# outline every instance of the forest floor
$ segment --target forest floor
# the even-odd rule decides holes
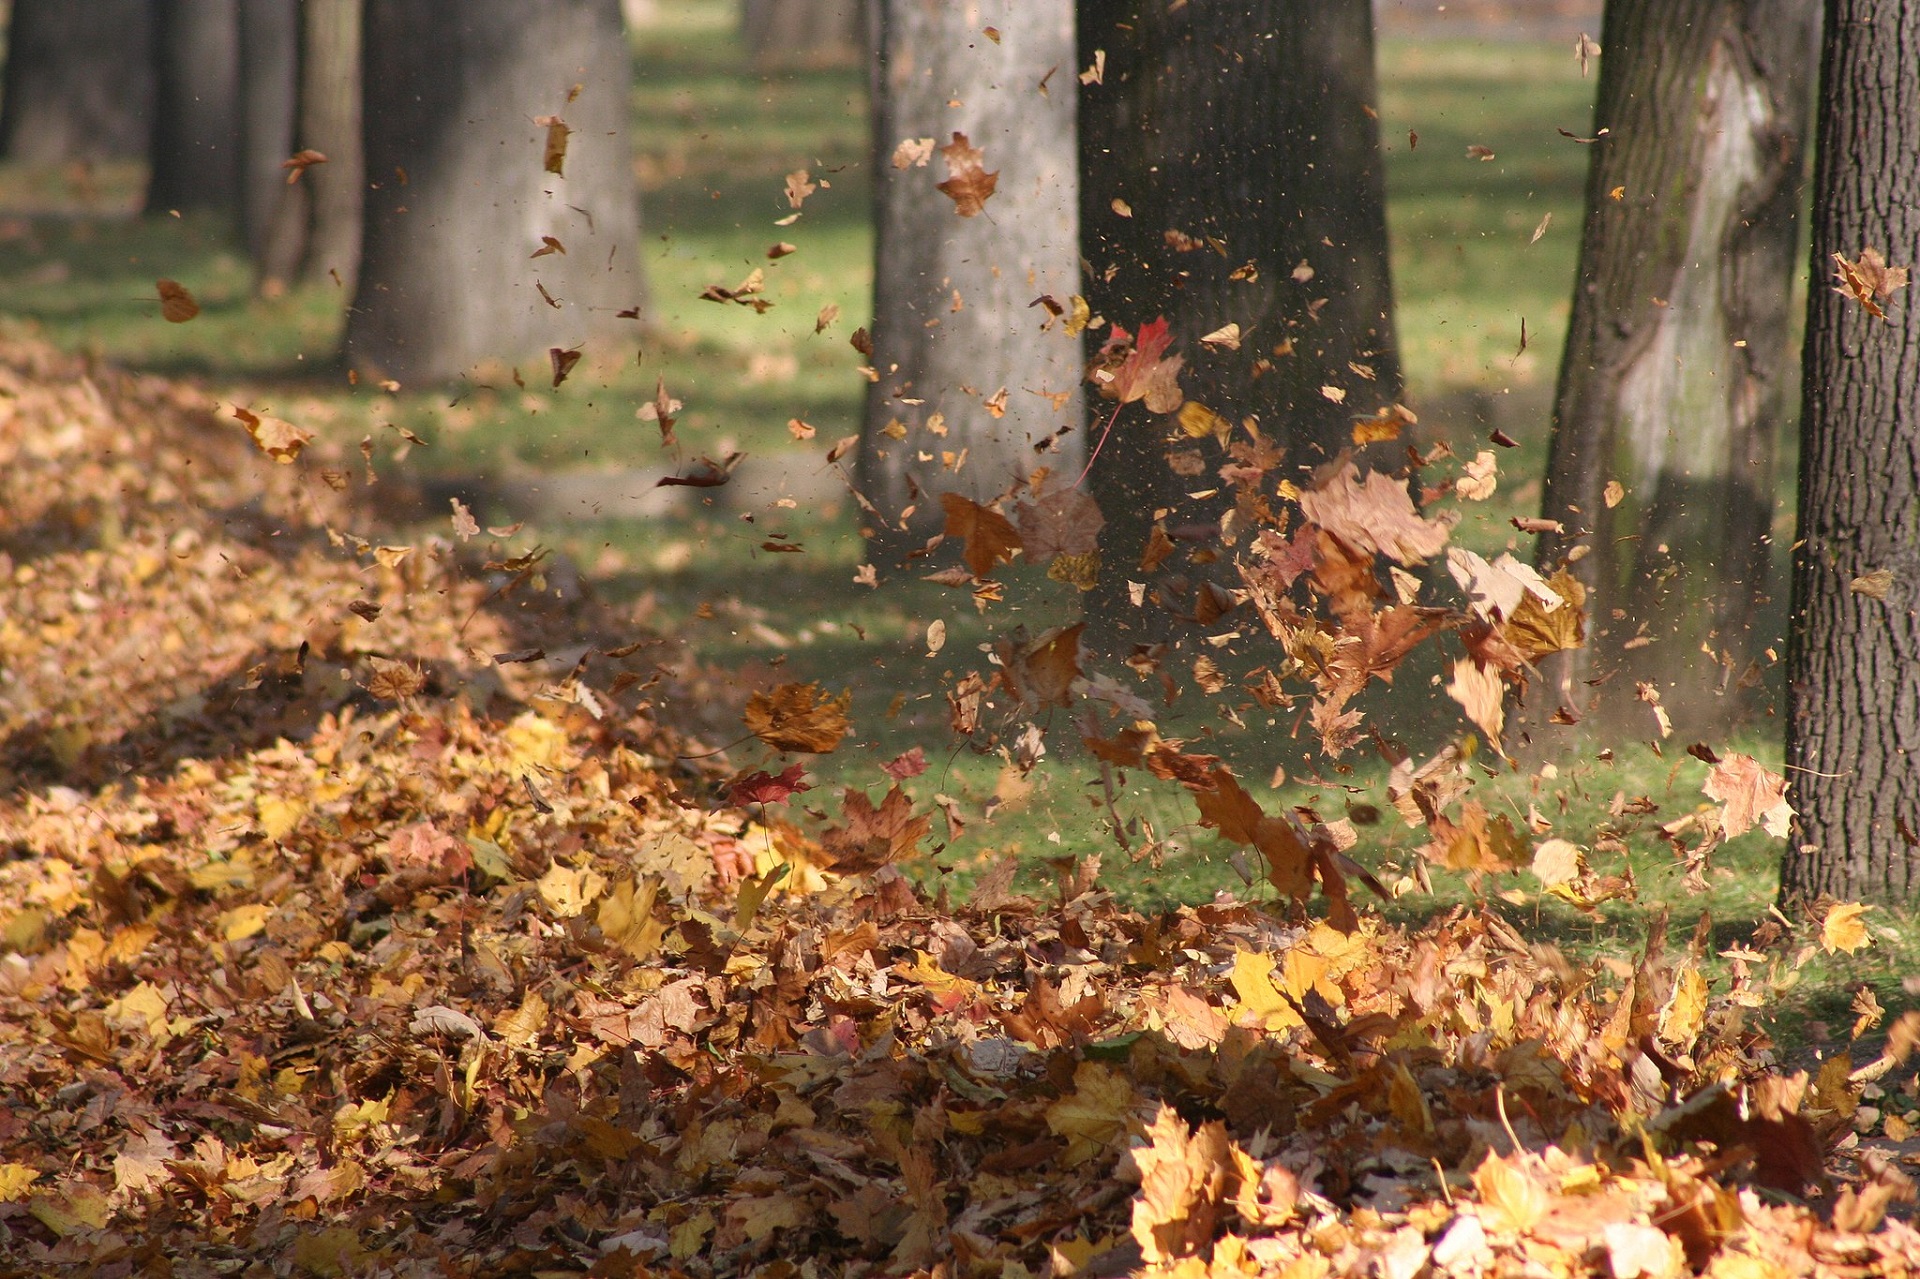
[[[1837,909],[1809,926],[1769,917],[1777,842],[1756,829],[1689,863],[1678,834],[1719,819],[1705,762],[1654,741],[1539,773],[1471,772],[1483,814],[1580,844],[1586,879],[1430,864],[1432,831],[1397,819],[1384,765],[1322,766],[1284,726],[1235,731],[1196,708],[1162,718],[1241,774],[1271,812],[1325,812],[1395,896],[1350,933],[1283,901],[1191,796],[1142,772],[1090,807],[1104,772],[1069,743],[1038,764],[955,746],[942,691],[1016,620],[1037,634],[1072,617],[1058,584],[1017,572],[991,620],[909,573],[872,590],[828,447],[855,430],[859,385],[845,338],[866,314],[865,104],[851,75],[745,76],[716,5],[687,3],[649,36],[636,106],[659,325],[641,350],[591,357],[564,388],[378,391],[350,385],[332,355],[340,304],[325,285],[258,300],[226,229],[198,218],[120,218],[138,173],[0,174],[0,268],[13,318],[0,350],[0,1185],[0,1264],[23,1272],[196,1273],[888,1273],[945,1264],[950,1274],[1379,1273],[1611,1270],[1612,1274],[1870,1272],[1912,1260],[1905,1227],[1865,1234],[1908,1194],[1898,1167],[1916,1122],[1909,919]],[[1550,127],[1580,128],[1591,89],[1566,48],[1509,40],[1387,40],[1383,103],[1403,341],[1424,441],[1513,436],[1498,495],[1456,526],[1456,541],[1489,557],[1517,548],[1508,517],[1533,513],[1585,157]],[[741,727],[750,704],[814,680],[851,693],[849,738],[804,766]],[[786,171],[826,175],[770,285],[768,316],[698,301],[702,288],[763,260]],[[1423,754],[1460,740],[1458,713],[1414,658],[1393,697],[1361,704]],[[660,498],[664,471],[739,450],[750,455],[727,488]],[[635,413],[658,383],[683,400],[676,456]],[[158,276],[190,282],[203,314],[168,326],[149,299]],[[1581,900],[1581,887],[1632,882],[1639,899]],[[1763,720],[1736,748],[1778,763]],[[231,406],[268,414],[252,439]]]

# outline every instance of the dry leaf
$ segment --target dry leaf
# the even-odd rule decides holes
[[[1737,837],[1758,824],[1777,837],[1787,837],[1795,811],[1785,796],[1788,783],[1783,776],[1770,772],[1751,756],[1739,753],[1730,753],[1711,768],[1703,787],[1705,794],[1723,804],[1722,825],[1728,838]]]
[[[160,279],[155,283],[162,306],[162,317],[170,323],[184,323],[193,319],[200,313],[200,307],[188,290],[177,282],[169,279]]]
[[[1864,922],[1864,916],[1869,907],[1859,903],[1836,903],[1830,907],[1822,923],[1821,945],[1828,954],[1839,952],[1854,953],[1871,943],[1872,939]]]
[[[940,152],[948,167],[949,177],[938,185],[938,189],[953,200],[959,217],[973,217],[983,212],[986,200],[994,194],[999,173],[986,171],[982,164],[985,152],[972,146],[965,134],[955,131],[950,143],[940,148]]]
[[[815,683],[785,683],[768,692],[756,692],[749,697],[744,714],[745,725],[753,735],[776,750],[818,753],[832,752],[851,729],[847,716],[852,691],[845,691],[837,698],[829,696]]]

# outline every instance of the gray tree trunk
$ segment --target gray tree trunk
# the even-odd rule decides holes
[[[1543,537],[1538,560],[1550,572],[1575,545],[1588,551],[1570,567],[1588,588],[1588,646],[1550,660],[1527,727],[1539,743],[1567,733],[1543,721],[1560,704],[1615,728],[1647,729],[1653,721],[1634,695],[1636,682],[1653,683],[1679,731],[1695,736],[1722,734],[1738,716],[1739,676],[1768,640],[1754,628],[1769,585],[1775,443],[1788,408],[1790,317],[1819,11],[1818,0],[1611,0],[1606,11],[1600,79],[1579,274],[1560,376],[1543,514],[1566,525],[1566,534]],[[1606,506],[1609,481],[1625,489],[1617,507]]]
[[[1782,898],[1805,905],[1819,897],[1913,903],[1920,894],[1920,537],[1920,310],[1908,289],[1884,302],[1891,324],[1873,319],[1859,303],[1832,290],[1835,253],[1857,260],[1869,246],[1905,267],[1920,245],[1920,60],[1920,7],[1895,0],[1829,0],[1825,30],[1813,213],[1813,273],[1803,365],[1799,528],[1788,661],[1787,762],[1797,816],[1782,867]],[[1881,591],[1872,576],[1885,570],[1892,578]]]
[[[884,548],[901,544],[898,520],[911,508],[914,532],[938,527],[940,491],[990,499],[1044,465],[1077,477],[1081,452],[1081,349],[1034,299],[1048,294],[1063,304],[1079,290],[1073,16],[1070,0],[878,0],[873,98],[877,235],[872,363],[879,376],[868,392],[859,465],[861,489],[888,521],[875,531]],[[984,153],[983,168],[1000,173],[995,193],[976,217],[958,216],[956,203],[936,187],[948,174],[940,151],[958,131]],[[894,165],[895,147],[910,139],[931,139],[936,149],[926,167]],[[989,25],[999,30],[998,43],[981,33]]]
[[[3,88],[0,92],[0,158],[32,164],[57,164],[77,160],[145,158],[150,144],[153,97],[151,0],[91,0],[87,21],[74,21],[71,0],[12,0]]]
[[[294,151],[299,59],[299,0],[239,0],[241,146],[241,225],[248,252],[257,264],[263,258],[273,217],[285,193],[287,172],[281,165]]]
[[[759,72],[857,65],[866,52],[862,0],[742,0],[740,34],[751,66]],[[980,25],[991,25],[986,19],[974,26],[976,34]]]
[[[362,140],[362,0],[304,0],[304,45],[301,63],[299,138],[301,147],[321,151],[329,160],[308,170],[304,178],[310,210],[302,273],[310,280],[335,282],[350,299],[356,286],[360,258],[366,173]]]
[[[1171,322],[1186,396],[1236,424],[1252,415],[1266,438],[1287,446],[1286,468],[1318,465],[1351,444],[1351,422],[1401,398],[1402,378],[1394,335],[1370,0],[1297,0],[1169,5],[1159,0],[1081,0],[1080,69],[1104,60],[1104,81],[1081,88],[1081,202],[1089,297],[1095,313],[1131,332],[1163,315]],[[1168,465],[1170,419],[1124,409],[1093,470],[1094,492],[1107,518],[1100,585],[1087,600],[1107,644],[1165,639],[1191,610],[1192,585],[1178,580],[1187,557],[1173,556],[1144,609],[1132,605],[1128,585],[1156,522],[1174,536],[1216,525],[1233,497],[1192,500],[1189,490],[1213,487],[1174,475]],[[1240,349],[1203,347],[1198,339],[1230,323],[1241,326]],[[1113,406],[1090,398],[1096,435]],[[1222,459],[1211,441],[1202,441],[1209,475]],[[1089,331],[1090,348],[1107,334]]]
[[[643,302],[637,204],[628,134],[630,62],[618,0],[468,0],[454,11],[432,0],[367,0],[364,31],[365,135],[368,184],[363,262],[345,339],[354,365],[407,381],[450,379],[485,361],[516,361],[555,347],[572,348],[618,325],[617,312]],[[548,129],[534,120],[556,115],[570,128],[562,176],[542,168]],[[545,235],[557,239],[567,251],[533,258]]]
[[[151,213],[203,208],[237,215],[242,205],[238,0],[157,0],[154,13],[155,90],[150,177],[145,206]]]

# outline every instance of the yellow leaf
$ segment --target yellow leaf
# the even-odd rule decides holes
[[[276,842],[282,841],[297,827],[308,811],[308,805],[304,800],[288,799],[271,795],[262,795],[257,801],[257,810],[260,826],[269,840]]]
[[[227,941],[239,941],[263,932],[270,912],[266,905],[258,903],[248,903],[234,908],[221,914],[219,918],[222,933]]]
[[[535,1044],[547,1021],[549,1010],[547,1002],[537,991],[529,990],[517,1010],[503,1013],[494,1020],[494,1030],[508,1044],[520,1047],[530,1047]]]
[[[1872,942],[1863,919],[1868,906],[1857,903],[1837,903],[1829,910],[1822,924],[1821,945],[1830,954],[1841,951],[1852,954]]]
[[[1131,1231],[1149,1266],[1193,1256],[1212,1241],[1214,1221],[1226,1186],[1228,1143],[1224,1124],[1218,1120],[1203,1124],[1198,1131],[1190,1132],[1186,1121],[1172,1108],[1163,1104],[1146,1132],[1146,1144],[1132,1151],[1141,1179],[1140,1191],[1132,1206]]]
[[[1242,1007],[1265,1029],[1275,1031],[1305,1024],[1299,1014],[1283,997],[1273,980],[1274,960],[1271,955],[1251,950],[1242,950],[1236,954],[1230,980]]]
[[[1084,1061],[1075,1072],[1075,1092],[1048,1106],[1046,1116],[1050,1132],[1068,1139],[1068,1148],[1060,1158],[1061,1167],[1072,1168],[1093,1158],[1123,1136],[1137,1097],[1132,1082],[1124,1075],[1098,1062]]]
[[[39,1171],[26,1165],[15,1163],[0,1164],[0,1202],[14,1202],[24,1199],[27,1187],[40,1176]]]
[[[568,757],[568,736],[562,728],[534,712],[528,711],[518,716],[506,730],[503,737],[511,752],[513,764],[516,768],[551,768],[564,770],[573,762]]]
[[[655,953],[666,934],[666,925],[654,918],[653,909],[661,881],[650,875],[643,880],[628,880],[617,886],[602,902],[595,921],[607,939],[637,960],[645,961]]]
[[[1530,1176],[1519,1155],[1512,1163],[1491,1151],[1471,1177],[1484,1209],[1483,1222],[1491,1231],[1524,1235],[1540,1222],[1550,1208],[1550,1199],[1545,1189]]]
[[[110,1002],[103,1011],[109,1023],[132,1029],[142,1029],[157,1042],[164,1043],[169,1036],[166,998],[149,982],[143,981],[120,997]]]
[[[589,868],[573,868],[556,861],[537,883],[540,894],[557,916],[565,919],[580,915],[589,903],[601,895],[608,886],[605,878]]]
[[[333,1114],[333,1126],[336,1133],[344,1137],[353,1136],[376,1124],[386,1122],[389,1116],[391,1095],[378,1099],[370,1099],[342,1106]]]
[[[1676,977],[1673,991],[1660,1015],[1659,1024],[1659,1038],[1685,1051],[1699,1035],[1703,1027],[1708,997],[1708,984],[1696,968],[1688,967],[1680,970]]]

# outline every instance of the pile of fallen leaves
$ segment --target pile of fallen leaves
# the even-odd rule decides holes
[[[1899,1167],[1855,1148],[1861,1091],[1908,1057],[1920,1018],[1900,1019],[1877,1060],[1783,1074],[1748,1019],[1777,980],[1760,951],[1737,950],[1730,984],[1704,977],[1709,930],[1671,947],[1661,927],[1637,961],[1592,968],[1528,943],[1492,911],[1453,914],[1414,931],[1226,899],[1152,919],[1116,908],[1088,858],[1037,897],[1017,894],[1004,862],[960,906],[930,901],[898,870],[928,826],[894,800],[846,799],[846,826],[814,837],[764,814],[803,774],[743,777],[722,792],[677,761],[669,681],[624,668],[640,638],[585,647],[619,619],[542,584],[534,551],[468,558],[446,541],[383,545],[365,521],[366,475],[257,408],[211,412],[198,393],[9,345],[0,357],[0,1015],[0,1267],[15,1273],[342,1275],[1379,1275],[1883,1275],[1920,1266],[1920,1236],[1888,1212],[1913,1194]],[[1192,783],[1210,825],[1260,849],[1295,842],[1220,769]],[[748,708],[761,740],[817,750],[836,708],[789,688]],[[1039,646],[1011,653],[1015,679],[1079,678]],[[1186,777],[1192,759],[1144,737],[1112,747]],[[1342,879],[1317,839],[1302,846],[1326,888]]]

